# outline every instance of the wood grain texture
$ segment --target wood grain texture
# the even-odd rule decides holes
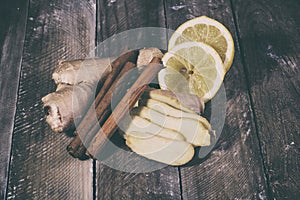
[[[24,47],[21,73],[13,138],[11,162],[10,166],[7,199],[92,199],[92,161],[83,162],[77,161],[69,156],[65,148],[70,141],[65,135],[52,132],[45,121],[42,105],[41,98],[48,93],[54,91],[55,85],[51,78],[52,73],[59,60],[65,60],[83,58],[94,48],[95,28],[95,1],[71,1],[67,0],[59,1],[38,1],[32,0],[29,7],[27,25]]]
[[[167,200],[180,199],[179,180],[178,172],[176,168],[167,167],[156,171],[144,173],[131,173],[123,172],[107,167],[103,165],[99,165],[98,168],[99,182],[102,185],[98,185],[98,199],[133,199],[154,200],[152,199]],[[136,161],[141,162],[141,159]]]
[[[0,114],[0,186],[1,184],[0,193],[0,199],[5,199],[6,194],[7,180],[11,148],[11,143],[13,128],[14,117],[16,112],[17,92],[19,81],[22,55],[25,33],[26,22],[28,6],[28,1],[19,0],[13,3],[10,1],[6,0],[1,2],[0,13]]]
[[[237,39],[230,2],[222,0],[213,0],[209,1],[199,0],[188,0],[184,1],[174,0],[166,0],[166,15],[168,28],[175,29],[184,22],[195,17],[203,15],[216,19],[225,25],[233,35],[235,43],[235,57],[233,65],[226,75],[224,82],[227,100],[225,98],[226,114],[225,123],[220,138],[212,152],[204,159],[197,159],[189,166],[180,167],[181,176],[182,194],[183,199],[263,199],[267,198],[267,189],[263,171],[262,162],[259,149],[259,142],[256,134],[253,117],[251,110],[249,97],[239,50],[237,43]],[[211,106],[222,106],[222,104],[216,104],[211,103]]]
[[[98,42],[101,42],[115,34],[128,30],[137,28],[146,27],[165,27],[165,23],[163,9],[163,2],[158,0],[150,1],[143,0],[139,1],[135,0],[131,1],[127,0],[116,0],[118,1],[110,0],[99,0],[99,5],[97,33],[98,38]]]
[[[102,57],[116,57],[128,49],[137,49],[147,47],[159,47],[166,50],[167,44],[166,39],[161,40],[166,37],[166,32],[164,29],[160,29],[157,27],[165,27],[165,22],[163,12],[163,2],[158,0],[152,1],[135,1],[121,0],[117,1],[111,0],[99,0],[98,9],[99,7],[97,26],[97,49],[98,51],[97,56]]]
[[[300,117],[300,53],[300,40],[299,36],[300,30],[300,12],[299,14],[300,5],[299,1],[287,1],[279,0],[271,1],[267,0],[263,1],[250,1],[234,0],[233,5],[240,35],[241,49],[243,53],[254,109],[259,137],[261,142],[265,168],[266,168],[268,181],[270,185],[270,198],[279,199],[299,199],[300,191],[300,133],[300,125],[299,121]]]
[[[109,167],[97,161],[97,172],[96,176],[97,180],[97,199],[172,199],[180,199],[180,190],[178,169],[173,167],[166,167],[156,171],[145,173],[133,173],[142,169],[149,170],[148,165],[151,166],[151,163],[145,159],[131,152],[127,157],[117,150],[111,158],[113,163]],[[124,31],[137,28],[150,27],[163,27],[165,26],[163,1],[157,0],[152,1],[146,0],[126,0],[108,1],[99,1],[97,37],[99,44],[113,36]],[[132,40],[124,38],[121,40],[126,42],[118,45],[121,48],[128,48],[132,44],[146,42],[146,46],[156,46],[155,42],[148,38],[148,44],[147,41],[147,36],[143,35],[140,37],[136,37]],[[166,48],[166,36],[164,31],[161,35],[157,35],[158,41],[162,41],[165,50]],[[123,172],[118,169],[121,165],[125,168]],[[124,171],[132,171],[130,172],[124,172]]]

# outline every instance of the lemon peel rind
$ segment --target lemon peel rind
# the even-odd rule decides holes
[[[227,50],[225,54],[224,67],[226,72],[227,71],[229,70],[232,64],[234,55],[234,44],[232,36],[228,29],[222,24],[216,20],[213,19],[206,16],[201,16],[190,20],[180,25],[175,31],[171,37],[169,41],[168,50],[173,48],[175,45],[176,39],[180,36],[182,36],[182,32],[188,27],[192,27],[197,24],[202,24],[214,26],[218,28],[226,40],[228,44]],[[187,40],[191,40],[192,39],[186,38]]]

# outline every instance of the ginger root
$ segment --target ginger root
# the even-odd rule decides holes
[[[75,123],[81,119],[86,112],[87,108],[90,104],[97,85],[99,80],[105,79],[111,70],[110,65],[111,59],[109,58],[101,59],[103,58],[97,58],[95,59],[65,61],[60,61],[57,66],[52,75],[52,78],[57,85],[57,88],[55,92],[49,94],[42,98],[43,106],[46,116],[46,121],[54,132],[73,132],[75,129]]]

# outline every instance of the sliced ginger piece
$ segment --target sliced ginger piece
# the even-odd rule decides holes
[[[143,118],[150,120],[153,123],[165,128],[174,130],[180,132],[186,139],[186,141],[194,145],[195,146],[209,146],[211,143],[211,137],[210,130],[209,130],[200,122],[190,118],[177,118],[172,116],[168,116],[147,107],[143,106],[142,106],[132,110],[132,113],[138,115]]]
[[[204,102],[196,95],[189,94],[183,93],[176,93],[176,94],[171,91],[167,90],[155,89],[151,89],[153,90],[149,90],[144,93],[142,98],[150,98],[167,104],[173,107],[189,113],[199,113],[203,111],[204,109]]]
[[[122,126],[126,135],[127,132],[146,132],[153,135],[156,135],[170,139],[176,140],[180,140],[185,141],[185,137],[180,133],[176,131],[162,127],[158,125],[153,123],[148,120],[136,115],[134,116],[132,116],[132,120],[127,122],[123,122]]]
[[[134,152],[149,159],[153,160],[170,165],[177,166],[185,164],[193,158],[194,154],[194,149],[192,145],[184,141],[170,139],[156,135],[154,135],[144,132],[139,132],[133,131],[126,134],[126,143],[131,149]]]
[[[142,99],[139,101],[139,105],[141,106],[145,106],[156,111],[168,116],[172,116],[178,118],[188,118],[196,120],[202,123],[205,127],[207,129],[211,130],[211,126],[207,120],[203,117],[195,113],[191,113],[185,112],[181,110],[175,108],[165,103],[152,99]]]

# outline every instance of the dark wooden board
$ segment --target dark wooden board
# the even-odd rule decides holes
[[[0,35],[0,91],[0,145],[0,200],[7,194],[7,199],[92,199],[94,193],[98,199],[298,199],[300,189],[299,156],[300,83],[299,60],[300,40],[299,36],[300,18],[300,3],[295,0],[286,1],[282,0],[233,0],[229,1],[213,0],[176,0],[155,1],[143,0],[98,0],[97,21],[95,1],[61,1],[31,0],[28,12],[28,1],[17,1],[13,3],[6,0],[1,4]],[[219,141],[209,156],[203,160],[195,159],[189,165],[178,168],[169,167],[146,173],[137,173],[123,172],[98,162],[93,166],[91,161],[78,161],[70,157],[65,149],[71,139],[61,134],[54,134],[45,122],[40,98],[48,93],[54,91],[55,86],[51,79],[51,74],[59,59],[68,59],[83,58],[93,49],[95,40],[101,47],[101,42],[122,31],[143,27],[167,27],[175,30],[184,21],[200,15],[207,15],[220,21],[226,25],[234,36],[236,49],[235,60],[225,79],[226,103],[226,118],[224,127]],[[126,165],[133,172],[144,167],[137,164],[146,161],[132,153],[125,160],[122,154],[117,153],[114,158],[116,165]],[[119,53],[129,48],[131,44],[147,39],[153,32],[148,35],[131,39],[126,34],[119,46]],[[162,31],[160,36],[163,41],[165,36]],[[10,151],[11,153],[9,172],[8,168]],[[96,52],[101,54],[101,48]]]
[[[12,144],[12,152],[9,176],[9,181],[7,195],[8,199],[93,199],[92,161],[81,162],[74,159],[67,153],[66,148],[70,141],[64,134],[59,134],[52,132],[45,121],[42,107],[41,98],[48,93],[54,91],[55,86],[51,78],[52,73],[59,60],[65,60],[81,58],[85,58],[94,47],[95,39],[95,28],[96,6],[94,1],[67,0],[59,1],[49,1],[45,0],[39,1],[32,0],[29,7],[21,73],[17,104],[17,109],[14,128]]]
[[[153,162],[139,156],[132,152],[131,153],[127,147],[127,154],[125,155],[118,151],[115,152],[113,157],[109,158],[109,162],[105,159],[105,164],[98,162],[97,169],[97,199],[144,199],[148,200],[157,199],[180,199],[180,191],[178,171],[176,167],[166,167],[158,163]],[[110,162],[110,165],[106,164]]]
[[[113,35],[124,31],[137,28],[148,27],[165,27],[165,23],[163,9],[163,2],[158,0],[150,1],[143,0],[139,1],[134,0],[134,1],[123,0],[119,1],[109,0],[99,0],[98,11],[98,28],[97,30],[98,42],[102,42]]]
[[[240,34],[241,48],[244,58],[247,75],[252,98],[258,133],[261,143],[264,160],[268,181],[270,185],[270,198],[279,199],[299,199],[300,191],[300,150],[300,120],[300,55],[300,28],[300,2],[295,0],[289,1],[278,0],[254,1],[234,0],[233,4]]]
[[[117,152],[114,158],[116,168],[112,168],[106,165],[101,162],[97,162],[97,172],[96,176],[97,184],[97,199],[172,199],[180,199],[179,173],[177,167],[166,167],[162,169],[146,173],[133,173],[142,168],[146,168],[146,166],[139,167],[137,163],[146,161],[132,153],[125,160],[123,155]],[[97,33],[99,46],[105,41],[111,37],[124,31],[137,28],[150,27],[165,27],[164,8],[163,1],[157,0],[152,1],[146,0],[129,0],[107,1],[99,1],[98,10],[98,29]],[[125,37],[121,40],[125,42],[119,45],[120,48],[130,48],[132,44],[143,43],[141,40],[147,40],[147,36],[143,35],[132,40],[125,34]],[[161,33],[161,35],[156,35],[162,42],[163,49],[166,49],[166,34],[165,30],[158,31],[147,29],[152,33]],[[151,46],[151,40],[154,46],[158,45],[151,39],[151,33],[145,46]],[[117,168],[121,165],[127,167],[128,173]],[[101,54],[100,48],[98,53]]]
[[[22,54],[25,34],[25,30],[28,4],[29,0],[23,0],[13,1],[6,0],[1,2],[0,13],[0,93],[0,158],[0,199],[5,199],[6,190],[7,184],[8,168],[10,157],[12,133],[13,131],[13,123],[16,110],[17,94],[21,65]]]
[[[233,35],[235,43],[235,57],[233,65],[226,75],[224,82],[227,100],[225,98],[226,117],[225,124],[218,142],[212,152],[204,159],[200,160],[191,166],[180,167],[181,177],[182,195],[183,199],[255,199],[266,198],[267,194],[267,189],[262,164],[262,159],[260,155],[259,144],[255,129],[247,87],[238,44],[230,1],[224,1],[214,0],[210,1],[202,0],[192,0],[180,1],[175,0],[171,1],[166,1],[166,9],[167,27],[171,29],[175,29],[181,24],[189,19],[203,15],[216,19],[225,25]],[[218,104],[212,103],[211,106],[219,106],[222,110],[222,104]],[[211,120],[213,127],[214,129],[214,124]]]

